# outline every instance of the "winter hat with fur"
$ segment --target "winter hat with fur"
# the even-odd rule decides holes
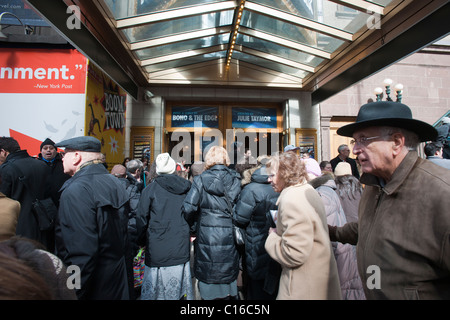
[[[334,174],[337,178],[337,176],[352,175],[352,172],[350,164],[347,162],[340,162],[336,165],[335,169]]]

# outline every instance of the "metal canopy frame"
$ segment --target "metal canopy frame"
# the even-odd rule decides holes
[[[449,3],[444,0],[377,0],[373,1],[355,0],[282,0],[278,1],[262,0],[176,0],[168,1],[126,0],[27,0],[39,12],[78,49],[99,66],[136,99],[139,87],[149,87],[156,85],[238,86],[292,88],[312,92],[313,103],[318,103],[343,89],[434,41],[448,34]],[[81,29],[68,29],[66,22],[68,16],[66,8],[75,4],[81,11]]]

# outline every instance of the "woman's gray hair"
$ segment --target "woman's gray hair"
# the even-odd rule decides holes
[[[337,190],[336,190],[338,194],[341,198],[347,198],[352,199],[354,200],[358,198],[358,195],[362,195],[361,194],[363,190],[362,185],[357,178],[352,175],[342,175],[344,176],[339,176],[335,177],[335,179]]]

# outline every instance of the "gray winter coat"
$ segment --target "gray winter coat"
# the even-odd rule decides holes
[[[361,300],[365,299],[362,283],[358,273],[356,254],[355,246],[348,244],[344,244],[337,242],[332,242],[333,250],[337,265],[342,293],[342,298],[345,300]],[[328,225],[335,226],[342,226],[347,223],[345,214],[341,205],[339,197],[336,192],[336,185],[331,175],[323,175],[311,181],[311,183],[322,198],[326,212]]]

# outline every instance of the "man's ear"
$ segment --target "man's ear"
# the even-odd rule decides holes
[[[393,133],[391,137],[393,142],[392,147],[394,154],[397,155],[402,152],[404,145],[405,147],[405,136],[400,133]]]
[[[77,166],[81,163],[82,159],[82,156],[80,152],[76,151],[77,152],[74,152],[73,158],[72,162],[73,160],[73,165]]]

